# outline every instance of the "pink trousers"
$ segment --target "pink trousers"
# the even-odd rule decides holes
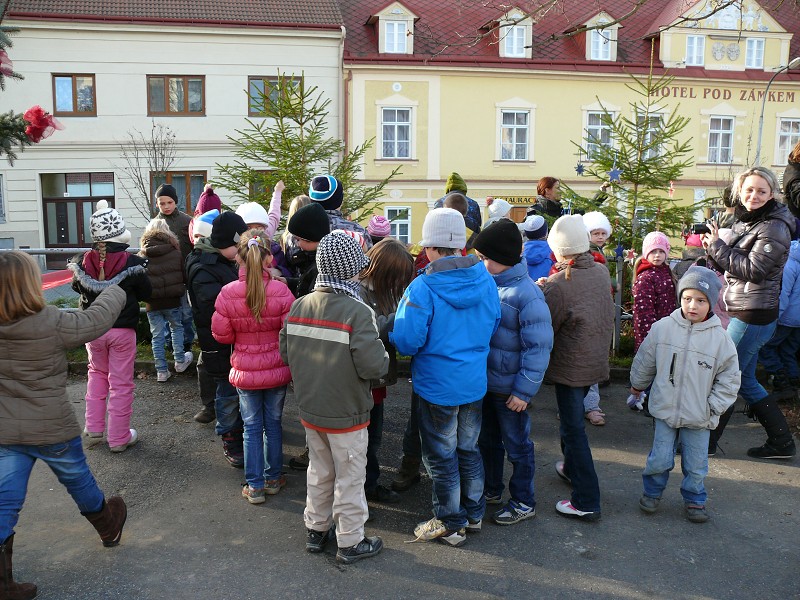
[[[128,328],[113,328],[99,338],[86,344],[89,359],[85,418],[86,428],[89,432],[98,433],[105,431],[106,411],[108,415],[107,441],[109,446],[120,446],[130,441],[130,424],[134,394],[134,363],[136,355],[136,330]]]

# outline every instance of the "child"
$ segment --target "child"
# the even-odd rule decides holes
[[[213,221],[211,236],[198,239],[186,263],[187,285],[201,350],[198,366],[198,373],[201,369],[212,378],[215,386],[215,396],[216,434],[222,437],[224,457],[233,467],[240,468],[244,467],[243,442],[243,426],[239,409],[239,396],[228,380],[230,368],[231,345],[218,343],[212,335],[212,320],[215,300],[224,286],[238,279],[238,269],[234,260],[237,254],[237,244],[247,228],[241,217],[230,211],[224,211]]]
[[[534,446],[530,439],[530,419],[526,410],[540,388],[554,342],[550,314],[542,293],[529,276],[525,264],[520,261],[519,250],[522,240],[518,227],[514,222],[504,219],[483,229],[475,239],[475,248],[497,285],[501,309],[501,321],[489,344],[487,393],[483,400],[482,422],[479,442],[485,473],[485,495],[487,503],[500,504],[503,490],[503,473],[506,453],[513,468],[509,483],[510,500],[491,516],[498,525],[510,525],[535,516],[534,479]]]
[[[500,321],[500,306],[495,284],[483,265],[475,255],[461,256],[461,249],[466,245],[465,222],[462,214],[450,207],[429,211],[423,224],[421,245],[430,262],[423,275],[416,278],[406,290],[398,307],[390,340],[401,354],[410,355],[414,392],[419,395],[418,417],[423,460],[433,483],[433,518],[418,525],[413,532],[418,540],[435,540],[457,548],[466,542],[466,527],[479,532],[485,511],[483,463],[477,445],[481,419],[481,403],[487,389],[486,368],[490,340]]]
[[[502,219],[506,219],[510,220],[509,214],[511,211],[512,207],[506,200],[499,198],[487,197],[486,202],[488,217],[489,217],[485,223],[484,228]]]
[[[333,232],[323,237],[319,243],[316,258],[319,272],[313,292],[295,301],[280,335],[281,356],[291,369],[302,423],[305,429],[310,459],[307,474],[307,497],[304,519],[307,530],[306,550],[313,553],[321,552],[335,535],[338,544],[337,561],[347,564],[378,554],[383,546],[381,537],[364,537],[364,525],[369,515],[364,489],[369,416],[373,403],[370,393],[370,380],[384,376],[388,369],[389,359],[379,338],[373,310],[361,301],[356,276],[370,263],[358,244],[352,237]]]
[[[631,393],[636,394],[652,385],[648,409],[655,420],[654,441],[642,476],[644,491],[638,505],[644,513],[655,514],[673,466],[677,443],[681,443],[681,467],[684,476],[681,489],[688,521],[701,524],[709,519],[705,506],[707,497],[703,482],[708,472],[709,431],[717,426],[720,416],[735,402],[740,381],[736,347],[711,310],[722,287],[715,273],[704,267],[692,266],[678,283],[680,307],[654,324],[635,356],[631,370]]]
[[[192,221],[190,222],[188,230],[190,242],[194,245],[194,241],[196,237],[207,237],[210,233],[210,228],[211,220],[217,216],[222,208],[221,198],[214,192],[212,183],[206,183],[195,207]],[[208,221],[208,228],[207,233],[197,232],[195,229],[197,218],[212,211],[217,211],[213,218]]]
[[[289,258],[290,264],[295,268],[298,275],[287,279],[287,284],[294,295],[298,298],[307,294],[313,290],[317,276],[316,251],[321,239],[330,232],[330,221],[324,209],[317,203],[311,203],[297,210],[287,222],[287,231],[292,235],[299,252],[294,254]]]
[[[108,285],[83,312],[67,312],[46,304],[41,289],[41,276],[36,262],[24,252],[13,251],[0,254],[0,417],[0,556],[4,563],[0,569],[0,598],[28,600],[36,596],[37,588],[35,584],[14,582],[12,574],[14,529],[25,499],[29,477],[37,459],[43,460],[67,489],[83,515],[97,530],[105,547],[115,546],[119,543],[127,514],[125,502],[118,496],[105,499],[88,466],[81,442],[80,429],[67,395],[67,365],[65,350],[77,347],[107,332],[126,303],[127,295],[118,285]]]
[[[244,423],[244,463],[246,483],[242,489],[242,496],[252,504],[264,503],[266,495],[276,495],[287,482],[281,471],[283,463],[281,422],[287,386],[291,379],[291,373],[280,357],[278,342],[279,333],[294,298],[284,283],[271,279],[269,271],[272,258],[269,250],[270,240],[264,230],[252,229],[244,233],[238,244],[237,261],[240,265],[238,280],[224,286],[215,302],[215,311],[212,317],[212,333],[217,341],[223,344],[233,344],[229,381],[238,390],[241,416]]]
[[[281,213],[281,195],[286,186],[281,179],[275,185],[271,200],[270,208],[268,213],[258,202],[250,202],[240,205],[236,210],[236,214],[242,217],[249,229],[263,229],[270,242],[269,250],[272,257],[272,262],[270,266],[270,275],[286,284],[286,278],[292,276],[287,264],[285,255],[279,243],[272,241],[280,221]]]
[[[380,215],[375,215],[370,218],[367,228],[368,233],[373,245],[377,244],[380,241],[391,235],[391,225],[388,219]]]
[[[522,225],[522,230],[525,236],[525,241],[523,245],[523,254],[528,270],[529,275],[533,281],[547,277],[553,265],[550,249],[546,241],[548,230],[547,221],[540,215],[532,215],[527,217]]]
[[[207,237],[211,235],[213,221],[221,212],[217,209],[212,209],[195,217],[192,222],[192,230],[193,236],[191,241],[193,246],[200,237]]]
[[[680,279],[691,266],[706,266],[706,252],[702,244],[701,236],[697,234],[691,234],[686,237],[685,246],[681,254],[681,260],[677,261],[669,265],[676,279]]]
[[[653,324],[660,319],[670,314],[676,307],[675,279],[666,261],[670,251],[670,244],[665,234],[656,231],[647,234],[643,241],[642,256],[634,263],[634,277],[633,292],[634,298],[633,319],[635,352],[639,347]]]
[[[152,287],[152,293],[150,299],[146,304],[147,317],[150,325],[152,350],[154,358],[158,382],[166,382],[171,376],[165,356],[165,327],[171,332],[172,349],[183,349],[183,334],[181,300],[186,293],[185,276],[182,266],[182,259],[178,240],[171,231],[164,220],[153,219],[147,225],[140,241],[140,255],[148,259],[147,271]],[[193,356],[191,351],[179,353],[175,358],[175,372],[182,373],[192,364]]]
[[[67,265],[73,273],[72,287],[80,296],[80,308],[86,310],[103,290],[114,284],[120,284],[127,293],[126,304],[109,331],[86,344],[89,365],[86,398],[86,434],[92,438],[102,438],[106,429],[106,411],[108,415],[107,441],[111,452],[122,452],[139,441],[137,431],[130,426],[134,396],[134,364],[136,356],[136,330],[140,315],[139,302],[149,300],[152,290],[146,271],[147,259],[126,252],[131,236],[120,214],[102,199],[97,204],[97,209],[90,219],[90,230],[93,243],[92,249],[81,258],[77,257]]]
[[[560,421],[561,443],[565,460],[556,462],[556,473],[573,485],[572,499],[558,502],[555,508],[560,515],[593,522],[601,518],[599,486],[584,425],[584,398],[591,384],[609,379],[608,352],[613,334],[614,306],[608,288],[608,269],[595,262],[589,250],[589,235],[580,215],[566,215],[556,220],[548,236],[548,242],[562,270],[550,276],[542,288],[551,314],[554,336],[554,342],[546,377],[554,383]]]
[[[359,224],[345,219],[340,209],[344,200],[344,193],[341,181],[331,175],[320,175],[314,177],[309,185],[308,196],[325,209],[330,221],[330,231],[338,229],[359,232],[364,238],[368,250],[373,245],[365,228]]]

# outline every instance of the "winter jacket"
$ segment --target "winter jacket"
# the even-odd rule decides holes
[[[614,329],[614,304],[608,290],[609,273],[606,267],[596,262],[588,251],[574,258],[568,272],[564,270],[550,276],[542,288],[551,314],[554,337],[553,348],[546,376],[547,380],[573,387],[589,386],[609,378],[608,356]]]
[[[783,175],[783,180],[784,200],[794,216],[800,218],[800,163],[789,161]]]
[[[298,298],[307,295],[313,290],[318,272],[316,264],[316,251],[304,251],[293,245],[289,250],[287,256],[287,262],[294,275],[287,278],[287,284],[294,296]]]
[[[644,390],[652,383],[648,408],[653,417],[663,420],[672,428],[715,429],[719,422],[719,417],[735,402],[740,383],[740,374],[736,346],[724,330],[717,316],[713,315],[704,322],[694,324],[684,318],[679,308],[655,324],[637,352],[631,368],[631,385],[636,389]]]
[[[147,259],[126,252],[127,245],[116,243],[106,243],[107,252],[104,271],[106,278],[102,281],[98,280],[98,270],[99,252],[95,248],[82,256],[77,256],[68,263],[67,267],[73,274],[72,289],[80,295],[79,306],[84,310],[91,306],[102,291],[113,285],[120,285],[127,294],[126,303],[112,327],[134,329],[138,326],[140,315],[139,302],[148,301],[153,290],[146,272]]]
[[[320,288],[294,302],[280,335],[280,351],[282,359],[290,368],[293,375],[295,396],[298,401],[300,416],[305,426],[329,432],[350,431],[368,426],[373,400],[370,391],[370,380],[380,378],[388,369],[388,356],[378,336],[374,313],[370,307],[344,294],[336,294],[329,288]]]
[[[523,246],[523,256],[527,265],[529,276],[534,281],[540,278],[549,276],[550,270],[554,264],[551,255],[551,251],[546,241],[542,240],[527,240]]]
[[[185,262],[193,247],[189,233],[189,227],[192,222],[192,218],[181,210],[177,208],[169,215],[165,215],[160,213],[155,217],[166,221],[171,231],[177,238],[179,242],[183,261]]]
[[[64,442],[80,435],[81,431],[67,393],[67,370],[66,349],[78,347],[101,336],[110,329],[126,301],[126,293],[119,286],[109,285],[85,311],[73,312],[62,311],[53,306],[47,306],[40,312],[11,322],[0,324],[0,445],[24,444],[29,445],[50,445]]]
[[[233,344],[229,382],[238,389],[261,390],[287,385],[291,380],[291,373],[281,358],[279,348],[279,333],[288,314],[294,298],[286,285],[279,281],[271,280],[266,269],[262,275],[265,282],[266,304],[260,315],[260,321],[256,321],[246,303],[246,268],[240,268],[238,280],[223,287],[215,302],[215,311],[212,317],[212,334],[217,341],[223,344]]]
[[[710,258],[720,271],[724,271],[727,287],[724,298],[729,316],[754,324],[767,324],[777,319],[779,310],[782,270],[787,260],[791,238],[795,228],[794,218],[785,206],[771,200],[772,206],[760,218],[752,222],[737,220],[732,229],[731,246],[720,239],[711,244],[707,250]]]
[[[412,356],[411,366],[415,392],[430,403],[446,406],[458,406],[482,399],[487,390],[487,374],[486,367],[490,341],[500,321],[500,306],[495,283],[477,257],[470,255],[440,258],[429,264],[424,273],[412,281],[400,301],[389,338],[401,354]]]
[[[676,289],[669,266],[665,263],[655,267],[644,259],[640,264],[633,287],[634,304],[633,313],[634,341],[636,351],[645,338],[653,324],[660,319],[670,314],[677,306]]]
[[[550,313],[542,292],[529,276],[525,264],[521,262],[507,270],[493,276],[500,299],[501,317],[499,325],[491,339],[488,360],[488,391],[506,395],[513,395],[528,403],[538,391],[548,365],[553,343],[553,334]]]
[[[140,255],[148,259],[147,272],[152,288],[150,299],[146,306],[147,312],[179,307],[186,290],[182,256],[178,244],[167,235],[160,232],[149,232],[142,236]]]
[[[706,252],[704,248],[700,247],[687,246],[682,251],[682,258],[673,265],[671,263],[670,267],[676,278],[679,279],[684,275],[688,268],[695,265],[706,266]]]
[[[780,310],[778,323],[788,327],[800,327],[800,241],[795,240],[791,242],[789,254],[789,258],[784,268],[782,279],[782,285],[780,297]]]
[[[589,250],[593,257],[596,262],[600,264],[607,265],[607,260],[603,252],[603,248],[593,243],[590,243],[590,248]]]
[[[212,246],[207,238],[199,238],[186,262],[187,287],[203,363],[207,372],[214,377],[227,377],[230,369],[231,345],[217,342],[212,335],[212,319],[216,298],[224,286],[238,279],[238,269],[235,263],[226,259]]]
[[[396,348],[388,341],[388,332],[387,328],[393,323],[394,317],[394,312],[387,314],[381,314],[378,309],[377,301],[373,291],[362,281],[360,287],[360,295],[363,301],[371,307],[376,315],[376,324],[382,341],[389,357],[389,363],[387,373],[379,379],[372,381],[372,387],[381,387],[393,385],[397,382],[397,355]]]
[[[330,231],[338,230],[351,231],[357,232],[363,236],[364,240],[365,250],[366,250],[372,247],[372,243],[371,238],[365,228],[359,224],[348,220],[344,218],[340,210],[325,210],[329,217],[330,227]]]
[[[561,216],[564,212],[562,204],[558,202],[549,199],[543,196],[538,195],[534,204],[526,211],[528,216],[533,214],[537,214],[555,219]]]

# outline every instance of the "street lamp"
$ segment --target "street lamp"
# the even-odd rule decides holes
[[[761,144],[762,140],[765,105],[770,86],[778,75],[783,72],[795,68],[800,67],[800,55],[791,60],[788,64],[777,69],[769,81],[763,96],[759,120],[759,127],[758,132],[756,154],[754,164],[759,167],[760,164]]]

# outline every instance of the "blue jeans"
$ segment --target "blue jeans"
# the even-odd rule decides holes
[[[216,394],[214,402],[216,414],[216,420],[215,431],[217,435],[223,435],[229,432],[244,429],[239,407],[239,396],[235,387],[229,383],[227,378],[213,377],[216,387]]]
[[[182,315],[180,306],[176,308],[150,311],[146,313],[150,324],[152,350],[157,371],[168,371],[165,348],[165,337],[167,330],[171,333],[171,338],[174,357],[182,363],[184,357],[182,350],[184,342],[184,331],[181,322]]]
[[[419,409],[419,395],[414,392],[412,387],[410,416],[407,423],[402,442],[403,456],[421,459],[422,453],[420,438],[419,421],[418,413]]]
[[[431,403],[419,396],[418,418],[423,460],[427,471],[432,480],[432,498],[434,515],[445,524],[448,530],[457,530],[466,526],[469,518],[474,521],[482,519],[485,511],[483,463],[477,445],[480,433],[482,415],[481,400],[459,406],[442,406]]]
[[[509,396],[489,392],[483,399],[482,422],[479,443],[485,474],[485,495],[500,496],[504,490],[503,475],[506,452],[512,465],[512,473],[508,483],[511,499],[531,507],[535,507],[534,490],[534,445],[530,439],[530,418],[527,411],[517,412],[511,410],[505,405]]]
[[[378,455],[382,441],[382,437],[384,418],[384,405],[383,402],[374,404],[370,412],[370,422],[368,426],[368,444],[366,454],[366,471],[365,490],[372,490],[378,485],[378,481],[380,474],[380,464]]]
[[[674,467],[674,460],[678,438],[681,444],[681,468],[684,477],[681,486],[681,494],[686,504],[705,505],[707,498],[707,493],[704,486],[704,480],[708,473],[708,447],[710,431],[706,429],[674,429],[660,419],[655,419],[654,441],[642,475],[643,481],[644,495],[653,498],[660,498],[667,484],[670,472]]]
[[[584,408],[583,401],[589,387],[571,387],[563,384],[555,383],[555,390],[560,418],[560,428],[561,444],[564,455],[564,471],[571,481],[573,489],[571,497],[571,504],[579,510],[589,512],[600,512],[600,496],[599,485],[584,425]]]
[[[42,459],[55,474],[61,484],[65,486],[77,505],[81,513],[93,513],[101,510],[104,500],[104,494],[99,488],[87,464],[80,436],[68,441],[44,446],[22,445],[0,445],[0,541],[7,539],[13,532],[25,499],[29,478],[36,459]]]
[[[731,318],[727,331],[737,348],[739,366],[741,373],[741,382],[739,394],[749,404],[754,404],[764,399],[769,394],[758,381],[755,374],[760,349],[771,339],[776,328],[776,321],[766,325],[755,325],[746,323],[736,318]]]
[[[258,390],[248,390],[238,389],[240,411],[244,426],[244,468],[246,481],[253,489],[263,489],[265,480],[276,480],[280,478],[283,463],[282,442],[282,428],[281,423],[287,386]]]
[[[800,378],[800,369],[798,369],[797,354],[800,349],[800,327],[791,327],[778,324],[771,340],[761,348],[758,359],[769,373],[774,374],[784,369],[790,378]]]

